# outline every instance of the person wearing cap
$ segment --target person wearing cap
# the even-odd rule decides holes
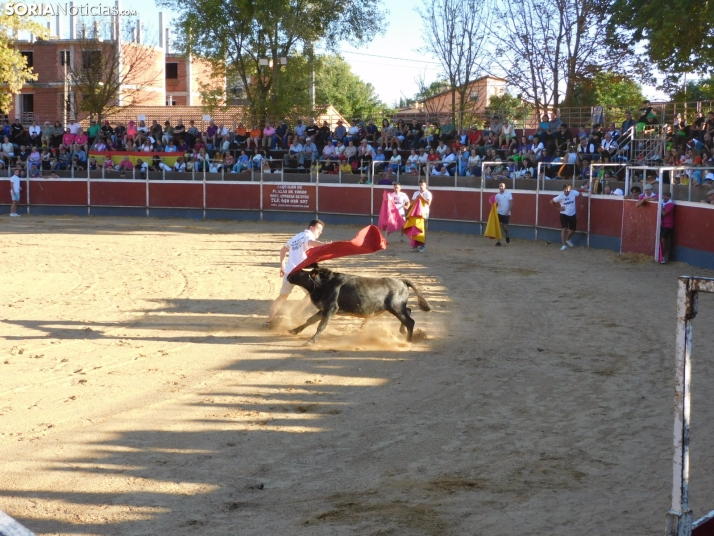
[[[705,198],[701,200],[701,203],[711,204],[714,205],[714,189],[707,191]]]
[[[713,183],[714,185],[714,172],[709,171],[705,176],[704,179],[705,185],[712,186]]]
[[[638,201],[636,205],[638,207],[643,206],[646,202],[658,201],[659,198],[657,194],[654,192],[652,184],[645,184],[643,188],[644,188],[644,192],[638,197]]]
[[[383,150],[381,146],[377,146],[376,154],[373,158],[373,162],[385,162],[386,158]],[[375,173],[380,172],[385,168],[384,164],[375,164],[373,172]]]
[[[343,143],[346,141],[347,131],[346,127],[344,125],[342,120],[338,120],[334,131],[332,137],[333,142],[342,141]]]
[[[306,159],[312,161],[310,162],[315,162],[319,157],[317,146],[313,142],[311,137],[307,137],[301,151],[298,156],[298,169],[304,169],[305,161]]]
[[[562,251],[566,250],[570,247],[575,247],[571,240],[575,233],[577,225],[576,210],[576,199],[580,194],[581,191],[574,191],[569,183],[563,187],[563,192],[551,200],[551,204],[560,210]]]

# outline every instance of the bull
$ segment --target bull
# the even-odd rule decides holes
[[[304,288],[318,311],[303,324],[289,331],[293,334],[298,334],[319,320],[320,324],[308,343],[314,343],[319,335],[324,330],[332,316],[336,314],[349,315],[367,319],[388,311],[401,321],[400,334],[406,332],[408,341],[412,340],[415,321],[410,317],[411,310],[407,305],[410,288],[416,293],[419,308],[423,311],[431,311],[429,303],[421,296],[418,288],[410,280],[385,277],[377,278],[363,277],[335,272],[313,264],[310,270],[298,270],[288,275],[287,282]]]

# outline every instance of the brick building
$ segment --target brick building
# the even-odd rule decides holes
[[[199,82],[210,78],[211,66],[202,61],[168,52],[164,44],[168,44],[168,30],[164,39],[161,23],[159,33],[162,37],[157,47],[140,43],[138,36],[132,41],[112,39],[96,41],[97,51],[87,51],[87,41],[75,37],[72,29],[69,38],[59,38],[59,20],[55,34],[46,40],[16,40],[13,45],[26,56],[29,65],[37,75],[37,80],[26,84],[19,94],[15,95],[10,109],[2,112],[11,120],[19,116],[24,123],[64,120],[63,108],[66,107],[66,118],[84,118],[77,105],[82,98],[71,85],[65,64],[77,67],[92,61],[92,54],[112,54],[116,47],[121,47],[121,58],[126,61],[137,56],[137,50],[141,49],[142,66],[138,74],[126,86],[140,86],[140,91],[135,91],[132,98],[126,97],[131,88],[121,87],[119,99],[122,106],[136,104],[147,106],[187,105],[198,106],[202,104]]]

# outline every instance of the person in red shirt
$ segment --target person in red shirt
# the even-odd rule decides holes
[[[75,141],[75,135],[71,133],[70,129],[68,126],[62,138],[62,144],[66,150],[71,151],[73,145]]]
[[[80,128],[74,139],[74,143],[77,147],[77,149],[81,149],[88,153],[88,138],[84,131]]]
[[[675,205],[671,198],[671,192],[666,191],[662,193],[661,215],[660,230],[660,247],[662,248],[662,252],[660,256],[660,263],[664,264],[669,258],[671,250],[671,245],[674,226],[674,219]]]

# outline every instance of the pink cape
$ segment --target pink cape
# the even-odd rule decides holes
[[[312,248],[307,251],[307,258],[301,263],[293,269],[291,273],[317,262],[346,256],[371,253],[387,248],[386,241],[377,227],[373,225],[369,225],[359,231],[357,235],[352,240],[335,242]]]
[[[400,212],[395,205],[392,197],[388,191],[383,192],[383,199],[378,224],[379,229],[388,233],[392,233],[402,229],[405,222]]]

